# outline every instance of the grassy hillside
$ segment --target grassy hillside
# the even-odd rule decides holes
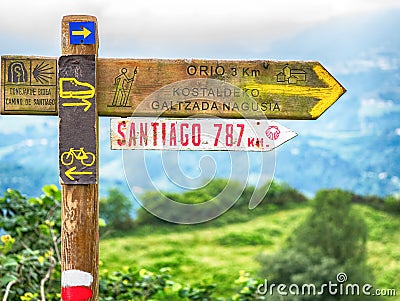
[[[244,270],[256,277],[259,266],[255,258],[260,253],[273,253],[283,246],[285,239],[306,215],[310,208],[304,205],[299,205],[292,209],[283,210],[259,216],[248,222],[231,224],[224,226],[203,225],[197,226],[170,225],[164,226],[142,226],[118,238],[102,239],[100,247],[101,272],[107,270],[116,271],[128,266],[136,266],[154,270],[164,267],[170,267],[175,281],[194,284],[205,281],[217,284],[217,296],[231,296],[235,291],[235,281],[239,276],[239,271]],[[400,295],[400,219],[398,215],[392,215],[378,211],[366,206],[356,205],[357,210],[361,212],[368,225],[369,231],[368,254],[368,262],[374,273],[376,280],[374,284],[374,288],[395,288]],[[398,300],[395,296],[384,300]]]

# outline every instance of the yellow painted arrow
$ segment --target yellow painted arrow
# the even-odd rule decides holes
[[[86,175],[84,174],[89,175],[94,173],[92,172],[78,172],[74,171],[78,168],[75,166],[71,168],[66,171],[65,174],[70,180],[75,180],[75,178],[71,175]]]
[[[84,39],[92,33],[91,31],[84,27],[80,27],[82,28],[82,30],[72,31],[72,35],[78,36],[82,35]]]
[[[92,104],[91,102],[83,98],[82,97],[82,102],[74,103],[63,103],[62,105],[65,107],[72,107],[83,106],[87,106],[84,109],[85,112],[89,110]]]
[[[328,87],[312,87],[292,85],[285,85],[265,84],[253,83],[244,87],[246,89],[257,89],[261,92],[286,96],[298,96],[314,98],[319,100],[309,112],[312,118],[317,118],[339,98],[346,90],[320,65],[318,64],[313,67],[313,69],[318,78],[325,83]]]

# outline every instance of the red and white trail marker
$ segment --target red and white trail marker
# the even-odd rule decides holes
[[[93,282],[93,277],[90,273],[78,270],[67,270],[62,272],[62,280],[61,278],[62,286],[62,300],[69,301],[86,301],[92,297],[93,293],[90,287]]]

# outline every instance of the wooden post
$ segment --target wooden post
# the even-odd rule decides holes
[[[62,299],[70,301],[77,300],[98,300],[98,264],[99,246],[98,213],[98,118],[96,102],[95,89],[97,79],[96,68],[98,49],[98,40],[97,19],[92,16],[65,16],[62,21],[62,56],[59,61],[59,115],[60,131],[59,135],[60,145],[59,153],[60,167],[60,178],[62,190]]]

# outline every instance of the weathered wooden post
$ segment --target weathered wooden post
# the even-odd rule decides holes
[[[95,93],[96,89],[96,66],[98,50],[97,18],[89,16],[65,16],[62,21],[62,56],[59,60],[58,86],[59,100],[59,155],[60,179],[62,190],[62,299],[67,301],[82,300],[98,300],[98,266],[99,248],[98,213],[98,118]]]

